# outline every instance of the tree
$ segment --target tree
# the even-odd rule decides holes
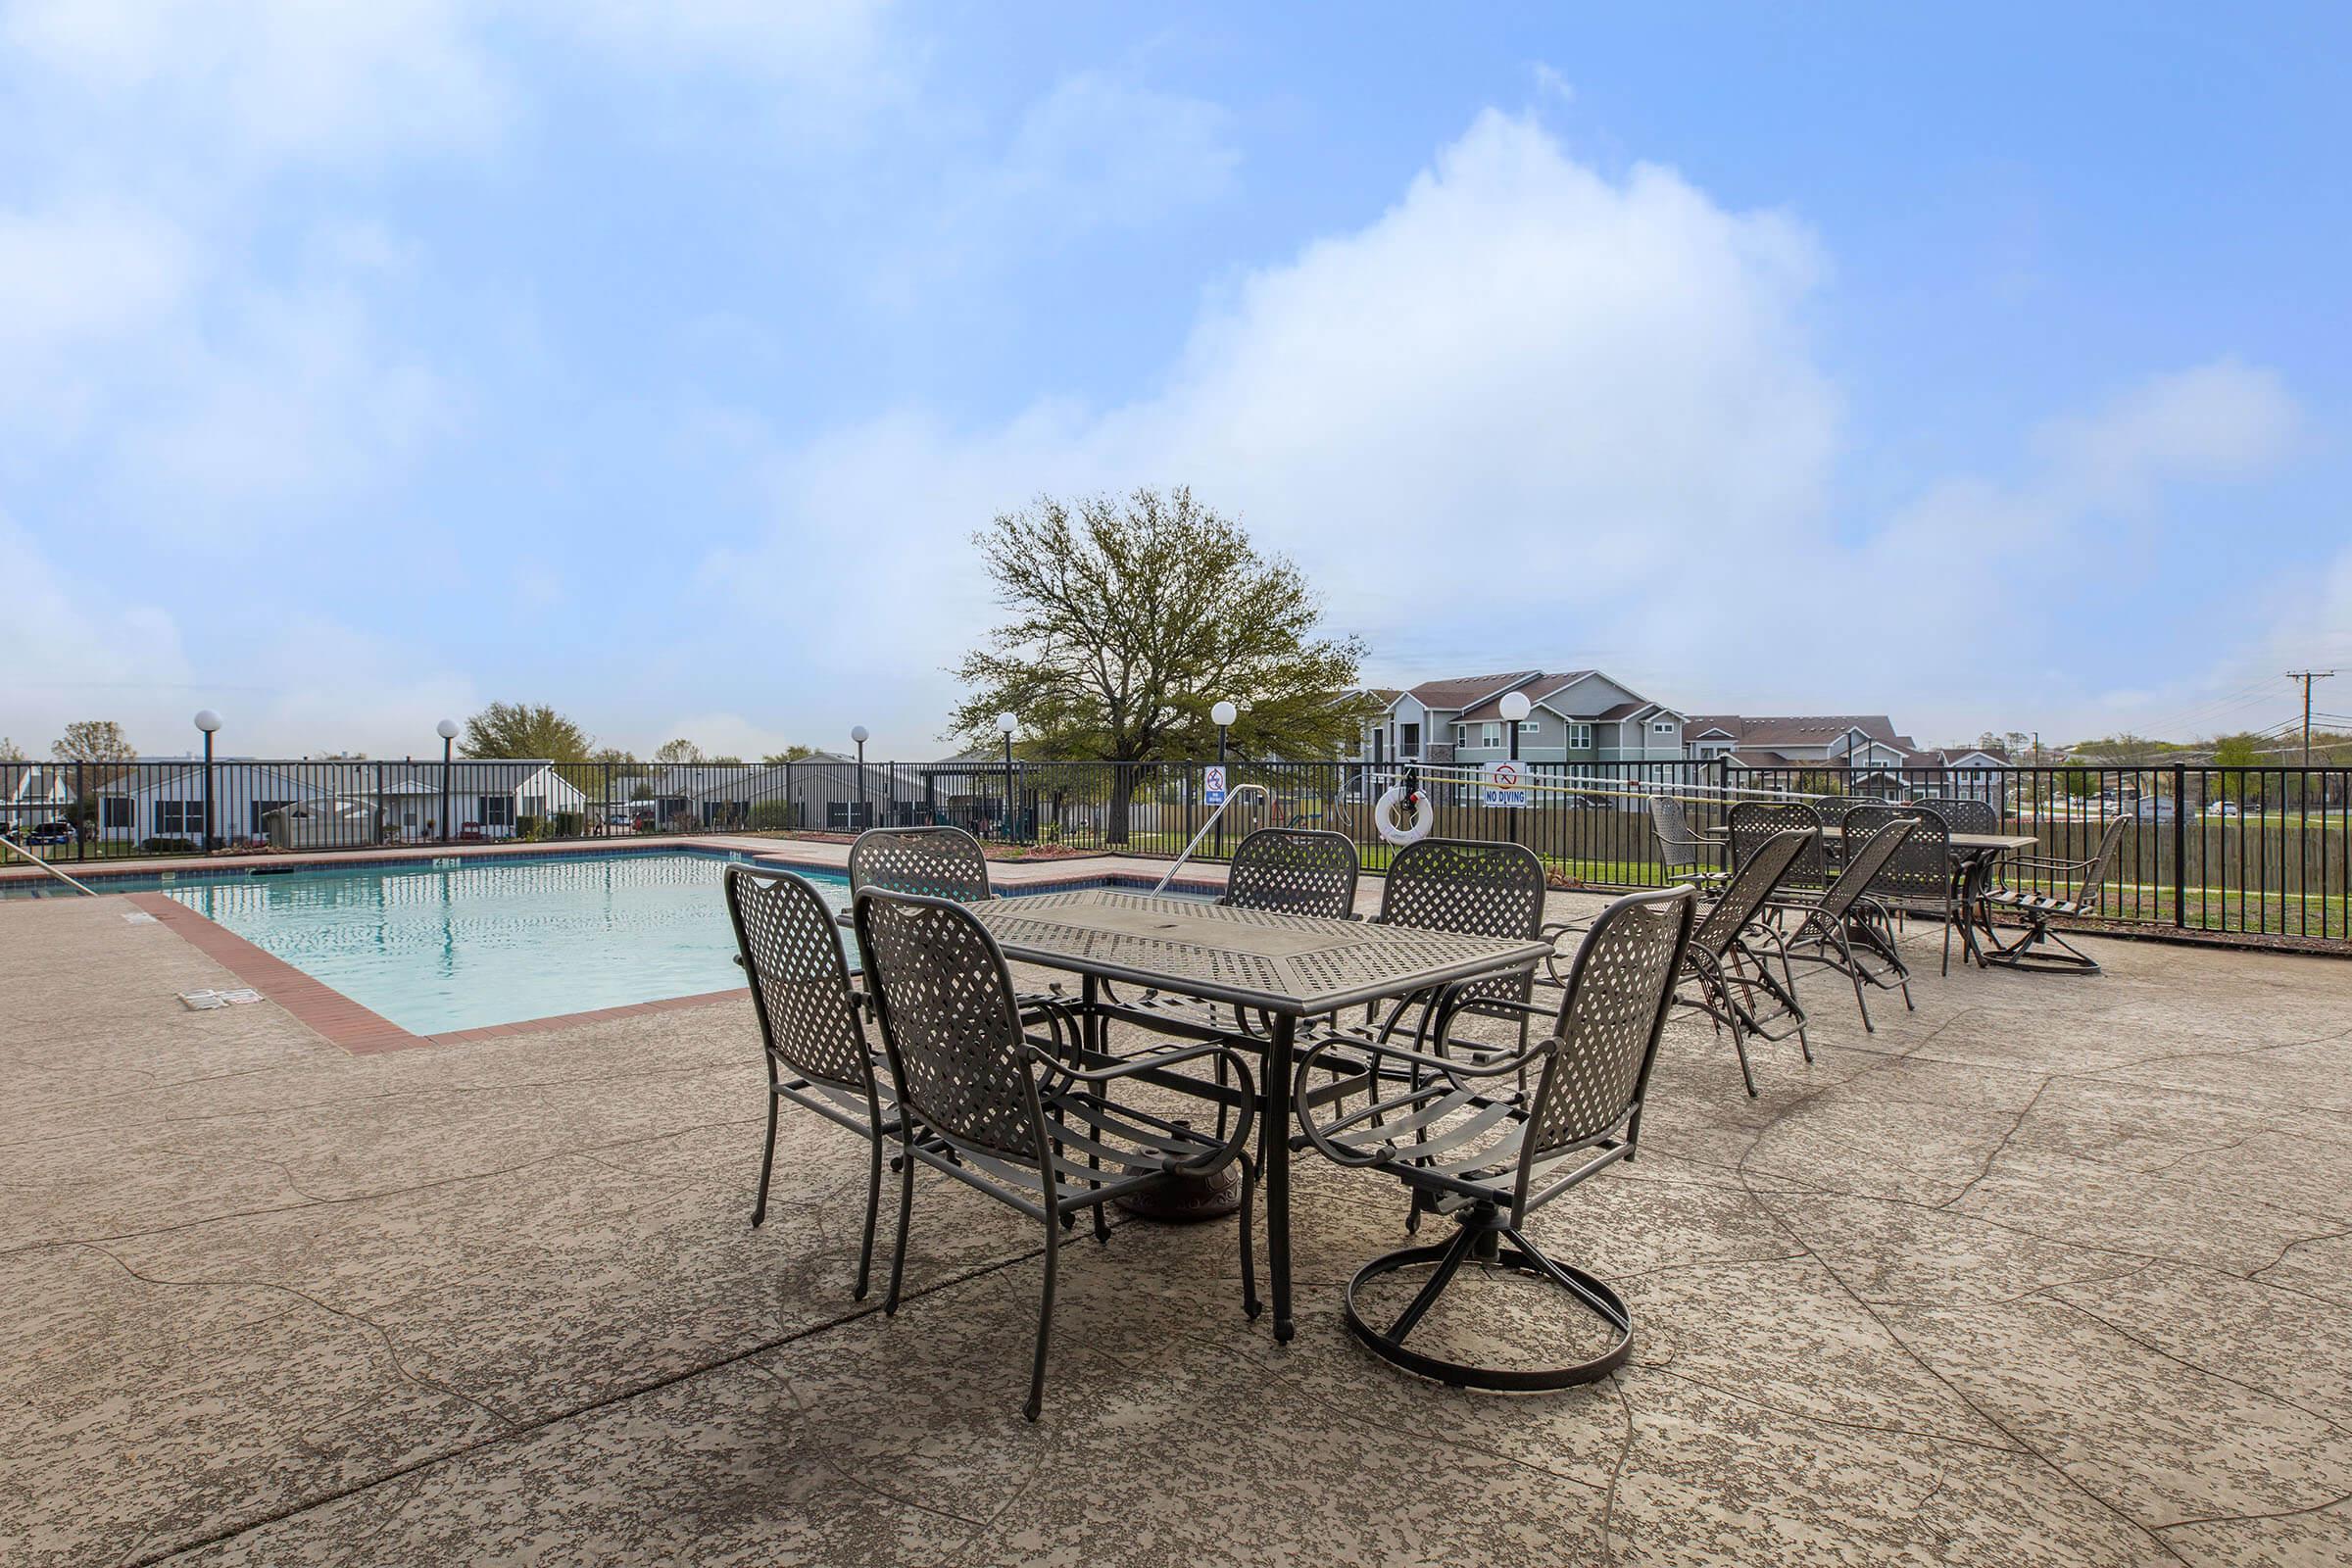
[[[677,738],[665,742],[654,751],[651,760],[665,765],[684,765],[704,762],[706,759],[699,746],[691,741],[683,738]]]
[[[2239,770],[2259,766],[2262,760],[2260,749],[2264,739],[2250,732],[2219,738],[2214,745],[2212,760],[2214,766],[2226,770],[2221,775],[2221,795],[2226,799],[2243,805],[2246,800],[2250,781],[2247,773]]]
[[[1288,558],[1260,553],[1238,524],[1198,504],[1187,488],[1163,495],[1145,488],[1121,501],[1100,496],[1069,504],[1042,496],[1031,511],[999,515],[973,538],[1008,618],[956,666],[968,694],[952,713],[952,731],[977,744],[994,745],[998,712],[1015,713],[1032,754],[1123,762],[1206,756],[1214,749],[1213,704],[1230,699],[1243,710],[1231,738],[1243,758],[1330,758],[1358,733],[1359,716],[1346,694],[1355,685],[1364,648],[1357,638],[1321,635],[1322,603]],[[1133,768],[1114,769],[1108,838],[1124,842]]]
[[[63,761],[126,761],[135,760],[136,754],[121,725],[114,720],[83,720],[69,723],[51,749],[54,759]]]
[[[0,734],[0,762],[22,762],[27,760],[26,754],[9,737]]]
[[[465,756],[475,759],[520,759],[574,762],[585,760],[593,744],[591,737],[572,721],[548,707],[495,702],[467,719],[462,747]]]
[[[797,761],[814,755],[815,747],[791,743],[778,752],[764,755],[761,762],[772,766]]]

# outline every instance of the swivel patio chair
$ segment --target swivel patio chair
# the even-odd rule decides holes
[[[1794,830],[1812,835],[1785,875],[1785,888],[1791,893],[1817,892],[1827,884],[1829,870],[1821,833],[1826,825],[1820,809],[1801,802],[1744,801],[1732,804],[1727,818],[1734,877],[1750,857],[1782,833]]]
[[[970,904],[992,897],[986,856],[977,838],[959,827],[936,826],[868,829],[858,836],[851,850],[848,871],[853,894],[867,888],[944,898]]]
[[[902,1184],[897,1246],[883,1310],[894,1315],[901,1299],[916,1163],[939,1169],[1044,1225],[1045,1276],[1025,1416],[1034,1422],[1041,1412],[1061,1236],[1078,1214],[1092,1208],[1099,1241],[1109,1236],[1103,1204],[1186,1177],[1210,1177],[1238,1160],[1243,1172],[1240,1232],[1244,1307],[1250,1318],[1259,1312],[1251,1254],[1250,1217],[1256,1167],[1246,1152],[1253,1130],[1250,1065],[1227,1046],[1205,1045],[1089,1071],[1061,1060],[1053,1041],[1025,1032],[1004,955],[985,927],[957,901],[866,890],[854,905],[857,933],[881,1018],[887,1055],[901,1109]],[[1241,1084],[1240,1108],[1231,1136],[1218,1139],[1111,1100],[1117,1082],[1141,1070],[1214,1056]]]
[[[1867,1007],[1865,987],[1899,990],[1908,1010],[1913,1008],[1906,966],[1899,954],[1886,909],[1869,895],[1872,882],[1919,825],[1918,819],[1900,819],[1860,835],[1850,826],[1845,829],[1846,851],[1843,865],[1835,881],[1817,898],[1790,906],[1799,923],[1786,938],[1787,957],[1792,962],[1815,962],[1846,975],[1852,983],[1865,1032],[1876,1032]],[[1873,966],[1863,955],[1876,955],[1883,966]]]
[[[2095,916],[2100,909],[2105,882],[2119,852],[2122,838],[2132,819],[2121,815],[2109,821],[2092,856],[2079,861],[2045,857],[2015,857],[2005,863],[2011,867],[2052,873],[2074,880],[2072,895],[2059,897],[2031,890],[1994,886],[1984,894],[1984,906],[2012,910],[2026,921],[2027,931],[2013,943],[1988,945],[1982,956],[1984,963],[2046,972],[2090,975],[2101,973],[2098,963],[2066,941],[2049,923],[2052,918]],[[2046,943],[2062,952],[2037,952]]]
[[[866,1202],[855,1298],[862,1299],[868,1291],[885,1139],[901,1135],[902,1121],[881,1054],[869,1044],[861,1017],[868,1000],[853,988],[834,914],[811,883],[790,872],[758,872],[731,866],[724,875],[724,891],[763,1045],[769,1082],[766,1139],[751,1225],[758,1228],[764,1219],[775,1152],[779,1103],[787,1101],[865,1139],[870,1147]]]
[[[1648,1079],[1692,924],[1693,890],[1684,886],[1621,898],[1598,916],[1573,963],[1549,1035],[1534,1046],[1489,1061],[1465,1061],[1383,1043],[1370,1048],[1391,1080],[1409,1071],[1410,1088],[1325,1122],[1300,1117],[1305,1141],[1339,1165],[1382,1170],[1407,1186],[1416,1211],[1449,1216],[1459,1228],[1450,1243],[1394,1250],[1364,1264],[1351,1279],[1342,1299],[1347,1326],[1372,1352],[1404,1369],[1450,1385],[1521,1392],[1566,1388],[1603,1377],[1626,1361],[1634,1339],[1630,1314],[1617,1292],[1591,1274],[1548,1257],[1524,1232],[1529,1217],[1574,1187],[1636,1152]],[[1413,1348],[1406,1342],[1468,1263],[1475,1270],[1514,1273],[1556,1286],[1612,1331],[1605,1350],[1570,1364],[1532,1368],[1484,1367]],[[1402,1270],[1427,1268],[1429,1277],[1386,1329],[1368,1322],[1360,1298],[1368,1281]],[[1335,1035],[1313,1046],[1297,1065],[1301,1092],[1324,1054],[1350,1045]],[[1511,1090],[1507,1078],[1532,1070],[1533,1090]]]
[[[1955,928],[1964,917],[1964,886],[1955,868],[1948,824],[1940,814],[1924,807],[1858,806],[1847,811],[1840,827],[1850,854],[1856,844],[1896,821],[1910,820],[1918,824],[1883,865],[1868,892],[1879,904],[1895,915],[1939,919],[1944,927],[1940,972],[1948,976],[1951,940]]]
[[[1745,857],[1722,895],[1700,916],[1681,960],[1677,1004],[1707,1014],[1720,1030],[1729,1028],[1748,1096],[1758,1095],[1746,1047],[1750,1035],[1774,1042],[1795,1034],[1805,1060],[1811,1060],[1805,1013],[1798,1002],[1783,936],[1762,919],[1799,858],[1818,844],[1818,831],[1791,827],[1764,840]],[[1774,979],[1766,956],[1756,948],[1768,942],[1781,959],[1782,977]]]
[[[1690,826],[1684,801],[1666,793],[1651,796],[1649,806],[1653,829],[1667,880],[1690,883],[1710,894],[1719,891],[1730,875],[1713,864],[1719,847],[1715,842],[1699,838]]]

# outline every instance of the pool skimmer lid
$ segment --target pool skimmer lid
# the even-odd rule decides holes
[[[251,1004],[262,1000],[259,992],[248,987],[224,990],[198,990],[179,994],[179,1000],[191,1010],[208,1010],[229,1005]]]

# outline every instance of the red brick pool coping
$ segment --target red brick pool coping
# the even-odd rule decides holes
[[[358,1055],[496,1040],[708,1004],[748,994],[743,987],[430,1035],[419,1035],[407,1030],[165,894],[146,892],[122,895],[126,903],[154,916],[201,952],[333,1045]]]

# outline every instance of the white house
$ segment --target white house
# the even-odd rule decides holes
[[[586,797],[546,760],[460,760],[445,767],[437,760],[297,762],[220,760],[212,768],[213,835],[231,842],[264,838],[264,816],[285,805],[332,800],[370,802],[380,812],[384,840],[424,842],[442,838],[445,813],[450,837],[507,838],[514,835],[520,820],[585,810]],[[123,765],[121,775],[101,786],[97,798],[100,836],[134,843],[157,837],[201,841],[205,835],[205,764],[175,760]]]
[[[65,817],[71,804],[72,764],[0,763],[0,826],[30,826],[37,822]]]

